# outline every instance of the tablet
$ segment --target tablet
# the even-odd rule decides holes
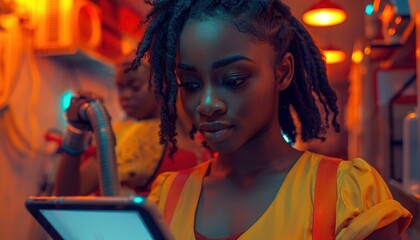
[[[51,196],[45,197],[36,197],[32,196],[27,199],[25,204],[27,209],[49,234],[54,239],[108,240],[123,239],[127,240],[132,239],[157,240],[166,239],[170,240],[174,239],[155,204],[140,196],[132,197],[58,197]]]

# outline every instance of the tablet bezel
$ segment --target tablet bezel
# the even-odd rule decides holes
[[[25,205],[27,209],[32,215],[48,233],[53,239],[64,239],[44,216],[39,210],[49,210],[53,209],[58,210],[120,210],[129,210],[138,212],[142,218],[147,228],[154,239],[160,240],[173,239],[173,237],[169,230],[168,226],[164,223],[163,219],[156,206],[145,198],[140,196],[132,197],[103,197],[79,196],[75,197],[37,196],[31,196],[26,200]]]

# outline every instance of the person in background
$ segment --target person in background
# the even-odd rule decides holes
[[[183,112],[182,106],[177,109],[180,118],[177,122],[177,135],[178,151],[172,154],[167,146],[159,144],[159,139],[158,135],[160,114],[158,101],[149,87],[149,67],[146,62],[136,71],[124,72],[130,65],[134,55],[129,53],[117,61],[116,68],[116,84],[119,102],[126,115],[125,120],[112,122],[112,128],[116,138],[116,145],[115,150],[117,162],[118,177],[122,186],[122,195],[140,195],[147,196],[150,190],[150,184],[157,175],[166,171],[174,171],[194,166],[212,157],[210,150],[203,145],[199,138],[191,139],[190,135],[192,124]],[[98,193],[100,168],[95,149],[91,147],[82,154],[69,153],[63,146],[61,159],[56,177],[54,191],[55,195],[88,195],[94,193]],[[66,131],[80,131],[86,133],[83,129],[88,129],[69,121]],[[81,94],[93,95],[89,91]]]
[[[218,153],[217,157],[188,170],[161,174],[154,182],[148,199],[157,204],[176,239],[297,239],[398,239],[408,226],[412,218],[411,214],[398,202],[394,200],[385,182],[375,169],[364,160],[359,158],[345,161],[308,151],[298,151],[291,146],[298,136],[305,142],[314,139],[324,139],[324,134],[330,126],[339,133],[337,98],[327,79],[325,59],[310,34],[297,18],[293,16],[288,6],[277,0],[197,0],[193,1],[177,0],[150,1],[153,7],[148,16],[148,27],[142,40],[138,45],[137,56],[131,67],[132,71],[142,66],[142,59],[148,59],[154,79],[156,91],[162,102],[160,139],[175,144],[176,120],[175,106],[178,88],[182,104],[186,113],[211,148]],[[290,142],[286,142],[281,133],[287,136]]]

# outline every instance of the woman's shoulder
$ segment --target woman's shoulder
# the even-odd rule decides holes
[[[365,160],[361,158],[347,159],[340,158],[316,153],[308,151],[305,151],[302,155],[300,159],[302,164],[310,165],[311,169],[316,170],[318,166],[322,159],[330,159],[335,160],[339,162],[339,166],[337,172],[337,180],[347,177],[351,176],[353,178],[365,177],[369,176],[373,178],[381,178],[379,174],[374,167],[373,167]]]
[[[363,158],[355,158],[347,160],[342,160],[339,166],[337,176],[337,181],[338,187],[343,188],[351,187],[353,192],[357,189],[360,190],[356,192],[359,192],[366,190],[371,191],[372,187],[382,195],[387,198],[392,198],[391,194],[384,179],[376,169]]]
[[[183,169],[178,171],[171,171],[165,172],[159,175],[163,175],[161,177],[166,179],[167,178],[173,180],[176,176],[183,175],[188,177],[193,176],[203,175],[207,170],[211,162],[211,160],[210,160],[203,162],[192,167]]]
[[[364,239],[376,229],[381,228],[395,221],[398,221],[399,231],[401,234],[408,226],[412,218],[411,214],[398,202],[394,200],[386,182],[374,167],[365,160],[361,158],[354,158],[349,160],[336,158],[339,164],[337,169],[336,180],[337,186],[336,217],[337,239]],[[302,155],[300,164],[306,164],[304,169],[312,169],[308,173],[316,182],[316,173],[321,159],[332,157],[310,152],[306,152]]]
[[[164,205],[161,200],[166,198],[168,192],[174,182],[175,178],[178,176],[182,176],[186,178],[186,179],[191,177],[195,178],[200,177],[205,174],[210,164],[211,160],[204,162],[199,164],[193,167],[185,169],[178,171],[170,171],[164,172],[158,175],[152,184],[151,191],[148,197],[149,200],[156,203],[160,208]]]
[[[350,173],[366,174],[373,173],[377,173],[376,169],[364,159],[362,158],[355,158],[347,160],[343,158],[340,164],[340,168],[339,172],[346,171]]]
[[[322,159],[332,159],[339,162],[336,178],[337,184],[337,189],[345,189],[345,193],[346,192],[357,195],[361,194],[365,191],[378,191],[378,194],[383,195],[384,198],[393,198],[388,188],[386,183],[382,177],[375,168],[364,159],[362,158],[345,159],[328,156],[311,152],[305,152],[302,158],[305,158],[306,162],[305,164],[310,164],[313,170],[316,171]]]
[[[341,160],[337,174],[337,226],[340,233],[339,234],[344,239],[360,239],[364,238],[376,229],[381,228],[397,220],[400,234],[407,228],[412,218],[411,214],[397,201],[393,199],[392,194],[385,180],[375,168],[365,160],[361,158],[356,158],[348,160]]]

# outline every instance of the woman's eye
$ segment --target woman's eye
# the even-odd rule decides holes
[[[198,83],[194,82],[183,82],[185,83],[181,83],[177,86],[182,88],[189,92],[193,92],[199,88],[200,87]]]
[[[229,77],[224,80],[223,81],[224,84],[232,88],[239,88],[251,75],[247,74],[249,75],[239,75],[231,76]]]

